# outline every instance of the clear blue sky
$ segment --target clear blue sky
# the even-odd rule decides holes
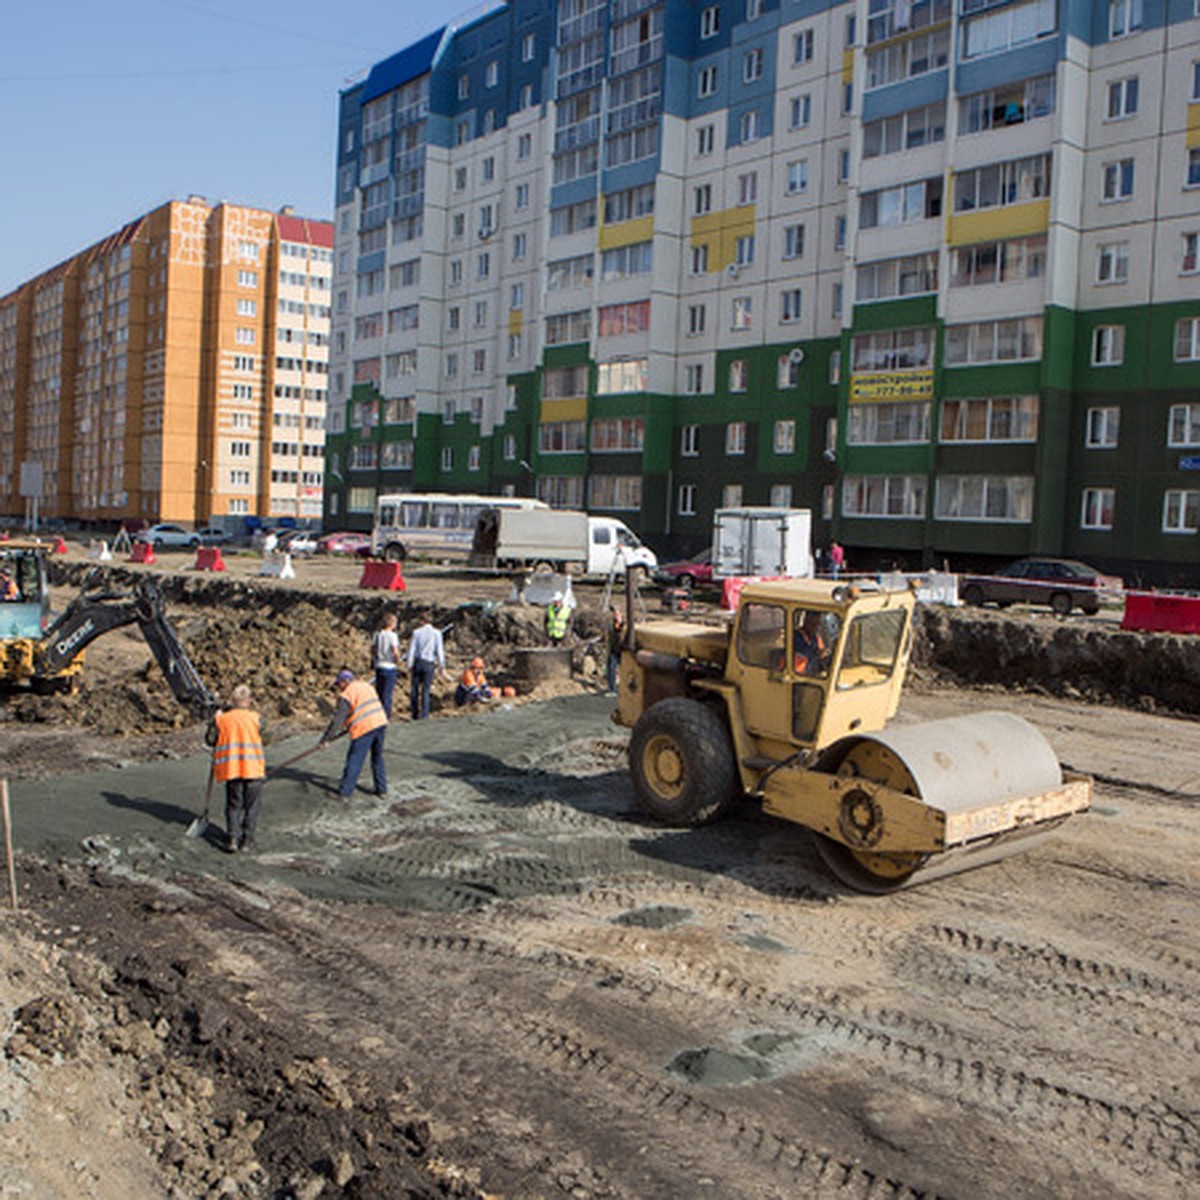
[[[273,210],[289,203],[302,216],[331,217],[338,94],[350,78],[460,14],[460,6],[421,5],[414,0],[359,0],[349,7],[318,0],[10,0],[5,9],[0,51],[0,296],[162,203],[194,194]]]

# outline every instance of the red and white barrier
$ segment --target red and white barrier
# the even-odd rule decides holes
[[[1121,629],[1132,631],[1184,633],[1200,633],[1200,595],[1127,591],[1125,595],[1125,606]]]
[[[363,573],[359,584],[359,588],[365,588],[398,591],[406,591],[406,583],[402,575],[402,563],[377,560],[367,560],[364,564]]]
[[[151,543],[140,541],[134,541],[131,547],[131,552],[126,561],[131,563],[154,564],[158,562]]]
[[[223,559],[220,546],[213,547],[197,547],[194,569],[200,570],[225,571],[227,567]]]

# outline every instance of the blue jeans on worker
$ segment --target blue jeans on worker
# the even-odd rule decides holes
[[[430,691],[437,665],[433,660],[415,659],[411,669],[410,703],[412,720],[417,720],[430,717]]]
[[[395,668],[376,668],[375,675],[375,688],[380,700],[381,705],[385,713],[390,719],[393,706],[393,698],[399,671]]]
[[[375,793],[384,796],[387,791],[387,781],[383,755],[386,726],[380,727],[352,740],[347,751],[344,769],[339,788],[339,796],[349,797],[356,788],[358,779],[369,752]]]

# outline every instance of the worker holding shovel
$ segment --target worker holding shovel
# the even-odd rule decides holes
[[[265,770],[262,723],[259,713],[251,708],[252,698],[250,688],[242,683],[232,691],[232,708],[216,712],[206,734],[206,743],[213,745],[212,780],[225,782],[226,802],[226,837],[221,847],[228,853],[253,850]]]

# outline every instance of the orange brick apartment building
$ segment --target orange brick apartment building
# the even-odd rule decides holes
[[[20,494],[20,464],[37,461],[43,467],[40,515],[107,524],[126,520],[235,523],[240,516],[318,518],[321,512],[330,320],[333,230],[328,223],[193,197],[161,206],[0,299],[0,515],[19,516],[27,504]]]

